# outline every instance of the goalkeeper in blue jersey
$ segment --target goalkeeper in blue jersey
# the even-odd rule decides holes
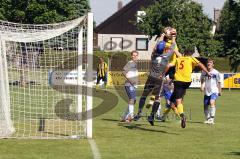
[[[142,110],[145,104],[146,99],[147,97],[151,92],[154,97],[154,100],[152,108],[151,114],[148,118],[148,120],[152,126],[153,125],[154,119],[154,117],[160,105],[160,98],[162,91],[162,86],[163,82],[162,78],[159,78],[162,73],[167,65],[170,59],[176,58],[176,56],[180,56],[182,55],[178,52],[178,48],[175,40],[176,38],[176,30],[172,28],[168,27],[164,29],[164,31],[156,45],[151,57],[151,68],[150,73],[144,87],[144,90],[140,99],[138,112],[134,119],[136,121],[140,119],[142,115]]]

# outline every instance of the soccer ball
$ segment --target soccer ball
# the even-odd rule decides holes
[[[151,96],[149,102],[146,106],[147,109],[151,108],[154,102],[155,98],[155,96]]]
[[[70,139],[80,139],[80,136],[76,135],[72,135],[71,134]]]

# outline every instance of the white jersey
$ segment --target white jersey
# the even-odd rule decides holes
[[[207,77],[209,76],[205,73],[207,72],[203,72],[201,75],[201,79],[204,79],[205,84],[205,88],[204,91],[205,95],[209,96],[213,94],[214,93],[218,94],[219,93],[218,84],[220,81],[220,74],[217,70],[213,69],[213,70],[209,72],[213,75],[211,77]]]
[[[126,79],[125,86],[132,86],[137,87],[138,81],[138,71],[136,62],[135,62],[131,60],[132,61],[130,61],[125,65],[123,69],[124,71],[125,73],[126,71],[126,77],[131,81],[135,84],[133,85],[127,80]]]

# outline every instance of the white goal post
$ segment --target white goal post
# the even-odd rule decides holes
[[[24,138],[39,139],[92,138],[92,110],[93,64],[93,13],[88,13],[87,15],[73,20],[59,23],[38,25],[13,23],[4,21],[0,21],[0,138]]]

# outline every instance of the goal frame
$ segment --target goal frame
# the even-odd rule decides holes
[[[87,64],[88,66],[86,70],[87,77],[86,82],[86,88],[87,86],[86,95],[86,116],[85,118],[81,118],[83,112],[84,114],[82,105],[84,101],[83,100],[83,85],[82,87],[83,79],[82,75],[83,73],[83,65],[82,61],[83,53],[83,28],[81,27],[78,33],[78,48],[77,52],[78,58],[77,74],[78,72],[77,81],[77,111],[80,115],[80,120],[86,120],[86,126],[85,128],[86,138],[92,138],[93,136],[93,131],[92,126],[93,128],[92,109],[93,99],[92,95],[93,81],[93,13],[89,12],[86,16],[87,20],[87,52]],[[4,67],[5,70],[0,71],[3,77],[4,75],[6,80],[5,83],[1,82],[0,83],[3,88],[6,88],[1,92],[9,95],[6,96],[1,96],[0,100],[5,100],[5,103],[8,103],[4,106],[4,111],[11,113],[10,112],[10,104],[11,106],[10,99],[9,84],[7,63],[6,56],[6,47],[5,40],[1,38],[1,31],[0,33],[0,52],[3,60],[5,61],[1,61],[2,64],[6,66],[7,67]],[[13,126],[12,131],[15,131]],[[11,123],[6,123],[12,125],[14,125]],[[10,120],[10,122],[14,122],[12,121]]]

